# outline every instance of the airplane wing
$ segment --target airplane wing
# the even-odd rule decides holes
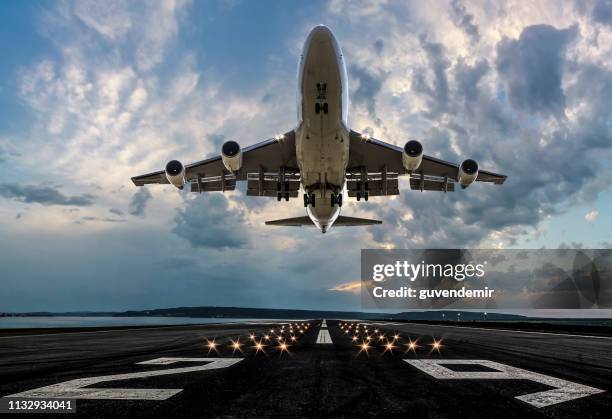
[[[339,215],[333,225],[334,226],[361,226],[378,224],[382,224],[382,221],[376,220],[345,216]],[[276,220],[266,221],[265,225],[288,226],[294,226],[298,227],[305,226],[315,226],[311,219],[307,216],[298,217]]]
[[[364,180],[368,183],[368,196],[399,195],[398,182],[398,176],[410,174],[410,185],[412,190],[430,190],[448,192],[454,191],[454,185],[457,180],[459,165],[423,154],[422,162],[416,171],[412,172],[405,169],[402,159],[403,148],[351,131],[350,136],[350,153],[347,171],[347,187],[349,196],[356,196]],[[507,176],[479,169],[476,182],[488,182],[496,184],[503,184]]]
[[[185,176],[186,184],[192,192],[225,191],[234,190],[237,181],[248,181],[247,195],[266,196],[277,196],[277,184],[280,178],[284,177],[287,194],[292,197],[297,197],[299,188],[299,171],[297,163],[295,148],[295,133],[291,131],[283,135],[260,142],[242,149],[242,167],[236,172],[231,172],[227,170],[220,155],[190,164],[185,165]],[[136,187],[151,184],[169,184],[165,171],[163,170],[131,178]]]

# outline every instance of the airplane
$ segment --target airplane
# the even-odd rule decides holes
[[[463,190],[474,182],[504,183],[506,176],[479,169],[478,162],[468,158],[459,165],[423,154],[423,145],[417,140],[408,140],[403,147],[387,143],[350,129],[348,122],[349,96],[346,66],[340,45],[331,30],[323,25],[317,25],[307,36],[299,62],[297,94],[297,126],[288,132],[250,146],[242,148],[236,141],[230,140],[221,145],[221,155],[186,165],[177,160],[169,161],[164,170],[134,177],[132,181],[137,186],[152,184],[171,184],[180,189],[187,185],[191,192],[228,191],[234,190],[237,182],[247,181],[246,195],[275,198],[279,201],[298,197],[301,189],[307,216],[268,221],[265,225],[282,226],[317,226],[323,234],[333,226],[364,226],[383,223],[382,221],[340,215],[344,193],[358,201],[368,201],[369,197],[400,195],[398,177],[409,175],[410,190],[452,192],[457,182]]]

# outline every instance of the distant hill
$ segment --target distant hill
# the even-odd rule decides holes
[[[5,316],[23,316],[27,317],[56,316],[63,316],[98,317],[102,316],[123,317],[180,317],[203,318],[272,319],[310,318],[335,318],[373,320],[398,320],[402,321],[415,320],[442,320],[455,321],[459,319],[467,321],[480,321],[485,319],[483,312],[453,311],[416,311],[395,313],[373,313],[354,311],[313,310],[278,309],[231,307],[202,306],[204,307],[184,307],[142,310],[133,310],[121,312],[96,312],[86,311],[53,313],[55,312],[0,313],[0,317]],[[518,315],[494,313],[488,313],[485,320],[514,320],[526,319],[527,317]]]

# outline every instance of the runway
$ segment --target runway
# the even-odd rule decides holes
[[[344,415],[394,415],[428,417],[514,417],[524,415],[547,417],[606,417],[612,406],[612,341],[611,337],[485,329],[426,324],[353,321],[323,319],[266,323],[175,326],[41,332],[0,332],[0,395],[13,399],[61,397],[76,400],[76,416],[155,417],[179,416]]]

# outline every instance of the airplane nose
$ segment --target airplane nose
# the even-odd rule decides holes
[[[331,31],[327,26],[323,25],[317,25],[311,30],[310,37],[312,41],[317,42],[325,41],[329,40],[332,36],[332,32]]]

